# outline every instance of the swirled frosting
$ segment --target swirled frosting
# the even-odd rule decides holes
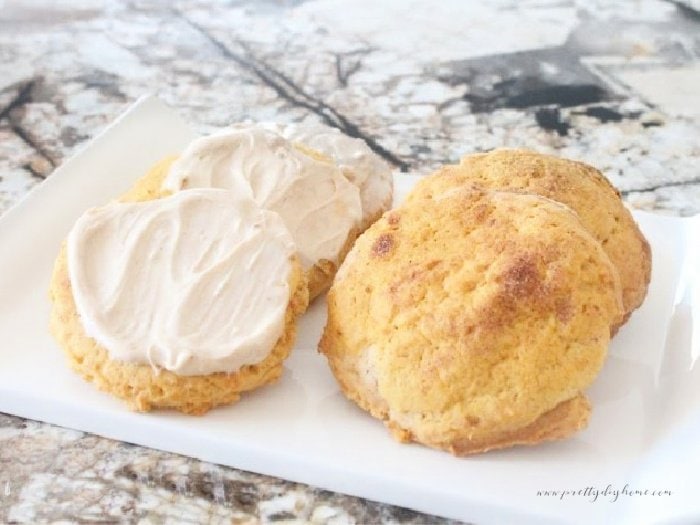
[[[362,203],[364,227],[368,227],[370,221],[391,207],[393,192],[393,179],[390,167],[381,157],[374,153],[363,140],[346,135],[336,128],[318,124],[280,124],[264,123],[264,127],[275,131],[292,142],[303,144],[328,156],[336,162],[347,179],[359,189]]]
[[[335,164],[308,155],[275,132],[255,126],[228,129],[193,141],[174,163],[163,184],[164,189],[175,191],[188,188],[205,187],[224,188],[237,195],[248,197],[264,208],[279,213],[292,234],[303,266],[307,269],[324,259],[336,262],[351,230],[359,225],[363,213],[358,189],[347,180]]]
[[[150,365],[184,375],[195,375],[235,371],[246,365],[260,362],[269,354],[284,330],[285,314],[290,298],[289,280],[295,248],[292,238],[279,215],[259,208],[252,200],[235,197],[225,190],[199,189],[177,193],[167,198],[137,203],[113,203],[89,210],[80,217],[69,234],[67,242],[68,269],[74,300],[86,334],[107,350],[112,359]]]

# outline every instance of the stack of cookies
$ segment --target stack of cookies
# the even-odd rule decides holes
[[[295,339],[296,320],[305,310],[309,301],[326,290],[355,238],[391,205],[393,187],[390,169],[365,143],[327,127],[260,124],[239,124],[193,142],[177,157],[161,160],[123,196],[101,207],[86,211],[75,223],[57,259],[50,288],[52,303],[51,330],[67,355],[70,367],[102,389],[127,401],[134,410],[169,408],[200,415],[213,407],[237,401],[242,393],[278,379]]]
[[[384,421],[397,440],[413,441],[461,455],[567,437],[586,425],[591,409],[584,392],[598,374],[604,362],[610,338],[644,299],[651,272],[650,248],[616,191],[598,170],[584,164],[525,151],[499,150],[463,158],[459,165],[446,166],[420,181],[401,206],[386,213],[359,238],[343,263],[328,294],[328,319],[320,345],[344,393],[361,407]]]
[[[469,156],[419,181],[402,206],[392,210],[392,171],[363,142],[326,127],[244,123],[192,142],[179,156],[161,160],[124,195],[79,217],[56,260],[51,286],[51,328],[73,369],[102,389],[126,400],[133,409],[169,408],[196,415],[239,399],[241,393],[277,380],[294,342],[297,320],[312,299],[328,290],[328,320],[319,346],[345,395],[384,422],[397,440],[418,442],[461,455],[567,437],[586,425],[591,409],[584,392],[602,368],[610,339],[645,298],[651,272],[650,248],[616,191],[598,170],[584,164],[525,151],[505,150]]]

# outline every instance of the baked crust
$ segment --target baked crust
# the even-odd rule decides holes
[[[620,325],[627,321],[633,311],[641,305],[646,295],[651,275],[651,253],[649,245],[627,208],[623,205],[619,193],[600,171],[584,163],[542,154],[527,150],[500,149],[487,153],[464,156],[458,165],[448,165],[441,168],[432,175],[421,180],[407,198],[407,202],[424,198],[429,198],[464,184],[492,190],[521,191],[537,194],[567,205],[577,213],[582,223],[600,243],[619,272],[625,313]]]
[[[359,238],[338,273],[328,295],[328,320],[319,346],[346,396],[386,424],[399,441],[414,441],[462,455],[519,444],[529,444],[566,437],[585,426],[590,409],[581,392],[596,378],[606,355],[611,326],[619,322],[623,314],[618,274],[605,252],[570,209],[542,196],[461,188],[434,199],[416,200],[386,214]]]

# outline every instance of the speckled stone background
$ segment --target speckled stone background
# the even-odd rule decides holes
[[[687,216],[700,212],[700,4],[697,0],[501,0],[490,2],[398,0],[219,1],[77,1],[67,2],[0,0],[0,214],[52,173],[53,169],[141,95],[155,92],[204,132],[238,120],[321,121],[363,138],[398,170],[423,173],[464,153],[502,146],[523,146],[584,160],[602,169],[632,206]],[[438,518],[121,443],[0,414],[0,523],[80,522],[201,523],[450,523]]]

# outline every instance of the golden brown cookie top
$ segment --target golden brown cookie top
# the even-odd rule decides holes
[[[649,245],[630,214],[621,201],[618,192],[598,170],[583,163],[525,150],[500,149],[484,154],[476,154],[463,157],[459,165],[446,165],[434,174],[421,180],[407,198],[408,202],[441,194],[445,191],[465,184],[493,190],[521,191],[537,194],[565,204],[578,214],[583,224],[601,244],[620,274],[625,311],[627,315],[641,304],[646,294],[651,272],[651,258]]]
[[[567,207],[536,195],[466,189],[461,188],[432,199],[412,199],[411,203],[387,213],[360,237],[341,268],[329,295],[329,322],[321,348],[327,353],[342,348],[366,364],[365,376],[371,378],[392,422],[428,441],[444,443],[467,437],[477,440],[493,434],[523,428],[560,403],[574,397],[591,383],[603,363],[611,328],[622,316],[620,289],[617,273],[602,249]]]

